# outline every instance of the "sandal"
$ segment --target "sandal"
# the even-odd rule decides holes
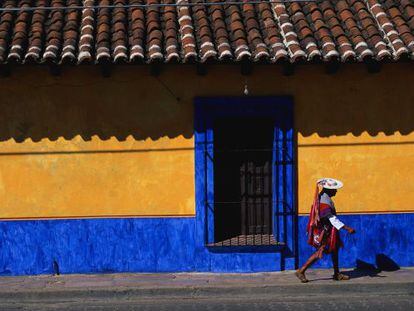
[[[351,278],[347,275],[340,273],[336,274],[334,274],[333,277],[334,280],[339,281],[345,281],[350,279]]]
[[[310,281],[306,278],[306,277],[304,273],[301,273],[298,269],[295,273],[296,277],[303,283],[306,283]]]

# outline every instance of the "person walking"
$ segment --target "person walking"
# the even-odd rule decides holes
[[[317,181],[314,199],[311,209],[307,227],[308,243],[317,249],[309,258],[302,267],[295,272],[295,274],[301,282],[306,283],[308,280],[305,275],[306,270],[326,253],[331,253],[334,272],[333,279],[338,281],[349,280],[349,276],[342,274],[339,270],[338,253],[339,249],[342,245],[339,234],[340,229],[346,230],[349,234],[354,234],[355,230],[351,227],[347,226],[336,217],[336,211],[334,203],[332,199],[336,194],[338,189],[342,188],[343,184],[341,181],[331,178],[324,178]]]

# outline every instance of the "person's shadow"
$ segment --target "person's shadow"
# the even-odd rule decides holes
[[[353,270],[349,271],[344,271],[343,274],[347,275],[352,279],[364,277],[387,277],[379,274],[380,272],[385,271],[396,271],[400,269],[399,265],[389,257],[383,254],[376,254],[376,265],[374,265],[358,259],[356,261],[356,266]]]

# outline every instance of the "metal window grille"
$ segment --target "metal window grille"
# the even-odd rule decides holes
[[[240,200],[236,201],[217,201],[208,203],[209,207],[213,209],[215,217],[226,208],[234,213],[240,212],[240,229],[229,235],[223,234],[221,238],[217,239],[212,243],[207,246],[270,246],[283,245],[284,243],[276,240],[273,233],[274,221],[272,182],[273,171],[272,158],[273,149],[214,149],[215,157],[228,156],[238,159],[241,163],[239,173]],[[215,222],[215,231],[226,232],[226,222],[221,223],[221,228],[217,226],[217,222]],[[266,162],[266,155],[269,157]]]

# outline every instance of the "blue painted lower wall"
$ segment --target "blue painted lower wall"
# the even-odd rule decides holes
[[[224,252],[207,249],[199,239],[200,234],[196,235],[196,223],[195,218],[136,218],[132,219],[104,219],[58,220],[8,221],[0,222],[0,275],[19,275],[50,274],[54,272],[53,261],[57,263],[60,273],[98,273],[121,272],[161,272],[184,271],[205,271],[222,272],[227,271],[240,272],[271,271],[280,270],[280,252],[276,250],[228,250]]]
[[[405,214],[384,214],[342,215],[338,216],[344,223],[352,227],[356,230],[356,234],[350,235],[342,230],[341,236],[344,246],[340,251],[340,266],[349,268],[354,267],[359,263],[368,264],[377,267],[382,264],[377,261],[386,258],[391,260],[401,267],[414,266],[414,214],[409,213]],[[299,262],[301,266],[312,253],[314,249],[306,243],[306,228],[308,217],[301,216],[299,219]],[[313,267],[318,268],[327,268],[332,266],[330,256],[327,255],[317,262]]]
[[[280,249],[269,248],[231,249],[209,249],[204,246],[202,230],[196,224],[196,218],[137,218],[129,219],[42,220],[0,222],[0,275],[49,274],[54,272],[53,261],[57,263],[61,273],[153,272],[196,271],[229,272],[244,272],[275,271],[294,268],[285,257]],[[340,253],[340,262],[342,267],[354,267],[357,260],[376,265],[377,255],[385,255],[401,266],[414,266],[414,214],[382,214],[378,215],[355,215],[339,216],[343,221],[356,229],[357,233],[353,236],[342,234],[344,246]],[[298,226],[299,264],[303,263],[312,252],[312,248],[306,244],[306,236],[305,232],[307,217],[299,216]],[[331,267],[329,256],[318,262],[314,267]]]

